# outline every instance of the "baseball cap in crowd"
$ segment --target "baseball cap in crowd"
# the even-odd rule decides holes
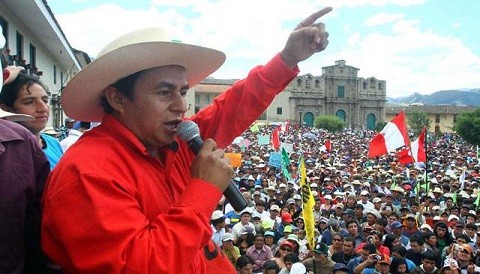
[[[449,222],[453,220],[454,219],[459,220],[459,217],[456,215],[453,214],[449,216],[447,220]]]
[[[251,226],[247,225],[246,225],[242,227],[240,231],[240,234],[245,235],[243,234],[253,233],[253,228]]]
[[[279,188],[285,188],[288,186],[286,184],[282,183],[279,185]]]
[[[299,194],[295,194],[294,196],[293,194],[293,199],[296,200],[302,200],[301,196]]]
[[[360,192],[360,196],[369,196],[369,192],[366,190],[364,190]]]
[[[224,219],[225,217],[222,211],[218,210],[215,210],[212,215],[211,218],[212,221],[218,220],[223,218]]]
[[[332,196],[328,194],[329,195],[325,195],[324,198],[324,199],[331,200],[332,200]]]
[[[372,202],[375,203],[381,202],[382,201],[381,198],[377,197],[373,198]]]
[[[324,217],[321,217],[319,220],[319,224],[321,222],[328,223],[328,219]]]
[[[287,233],[291,233],[293,228],[292,225],[288,225],[284,227],[284,232]]]
[[[392,222],[390,226],[391,226],[392,229],[396,229],[404,227],[403,226],[403,224],[398,221],[393,221],[395,222]]]
[[[230,241],[234,241],[234,238],[232,234],[230,233],[224,233],[226,234],[222,235],[222,242]]]
[[[275,235],[275,233],[273,231],[269,230],[265,232],[264,235],[265,237],[269,236],[274,237]]]
[[[274,204],[270,206],[270,211],[274,210],[280,212],[280,207],[278,205]]]
[[[320,254],[328,255],[328,246],[326,244],[322,243],[318,243],[315,245],[314,252]]]
[[[283,214],[282,212],[281,218],[282,222],[287,223],[292,223],[293,221],[290,213],[284,212]]]
[[[287,204],[295,204],[295,200],[292,198],[291,198],[287,200]]]
[[[428,224],[422,224],[420,228],[422,230],[428,229],[430,232],[434,232],[433,231],[432,227]]]

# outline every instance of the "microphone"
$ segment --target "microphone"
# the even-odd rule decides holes
[[[191,150],[197,155],[200,149],[203,144],[199,131],[198,125],[192,121],[187,120],[180,123],[177,128],[177,132],[179,136],[183,141],[187,142]],[[234,183],[230,179],[230,183],[227,188],[223,193],[227,201],[231,204],[235,211],[241,211],[247,207],[247,202]]]

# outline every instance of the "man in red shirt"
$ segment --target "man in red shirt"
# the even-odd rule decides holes
[[[144,29],[127,34],[115,40],[104,48],[96,59],[74,77],[62,91],[62,104],[67,115],[79,121],[102,121],[101,125],[87,132],[69,149],[50,176],[43,200],[42,243],[44,251],[68,273],[235,273],[232,265],[211,240],[212,232],[209,220],[230,180],[232,171],[222,149],[228,145],[260,116],[279,92],[298,74],[297,63],[326,48],[329,39],[324,24],[314,22],[332,9],[326,8],[303,20],[291,34],[283,50],[264,66],[255,67],[246,79],[236,82],[231,89],[218,96],[210,105],[191,117],[198,125],[205,141],[196,157],[186,143],[176,136],[177,125],[183,120],[187,109],[184,97],[189,89],[216,70],[225,61],[224,53],[203,47],[171,42],[162,29]]]

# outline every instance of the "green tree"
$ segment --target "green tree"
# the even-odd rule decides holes
[[[479,108],[472,112],[467,112],[460,114],[457,118],[453,128],[457,134],[458,134],[465,140],[469,143],[475,145],[480,145],[480,108]]]
[[[418,136],[423,128],[425,126],[428,130],[430,127],[431,122],[426,113],[420,112],[415,111],[411,113],[408,113],[407,117],[409,127],[413,131],[414,135]]]
[[[343,130],[344,129],[346,125],[344,121],[338,117],[333,115],[323,115],[315,118],[315,127],[318,128],[324,129],[332,132],[339,131]]]
[[[380,132],[385,127],[387,123],[382,121],[381,121],[376,124],[374,129],[376,132]]]

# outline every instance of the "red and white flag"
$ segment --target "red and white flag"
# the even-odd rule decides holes
[[[403,146],[409,146],[409,142],[406,123],[405,114],[402,110],[401,112],[394,117],[391,121],[387,123],[383,130],[374,137],[370,143],[368,154],[368,157],[371,158],[386,154],[399,148]]]
[[[397,154],[399,158],[399,162],[404,165],[410,163],[422,162],[426,162],[426,154],[424,144],[425,144],[426,128],[422,128],[424,129],[422,131],[416,140],[412,142],[410,148],[407,148],[400,151]]]
[[[280,148],[279,130],[279,127],[276,127],[272,134],[271,141],[272,146],[274,150],[278,151]]]
[[[289,125],[290,123],[288,119],[281,127],[281,131],[285,133],[288,133],[289,127]]]
[[[319,150],[322,152],[328,151],[327,152],[331,151],[331,141],[329,140],[327,140],[324,145],[321,146]]]

